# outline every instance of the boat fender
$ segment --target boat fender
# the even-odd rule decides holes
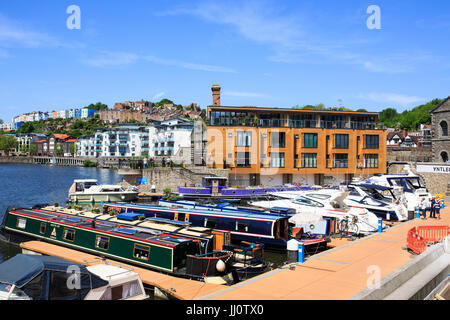
[[[224,272],[226,267],[225,263],[221,260],[218,260],[216,266],[216,270],[219,272]]]

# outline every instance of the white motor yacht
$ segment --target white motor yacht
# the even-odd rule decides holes
[[[378,217],[362,207],[350,207],[344,203],[344,199],[348,196],[348,192],[343,192],[339,190],[329,189],[323,189],[321,190],[289,192],[280,192],[270,194],[275,197],[275,200],[257,201],[251,203],[252,205],[269,209],[273,207],[284,207],[296,209],[298,215],[313,214],[326,218],[335,218],[340,221],[346,218],[357,218],[356,222],[359,232],[364,234],[378,231]]]
[[[75,180],[69,191],[69,201],[76,203],[83,203],[108,202],[122,202],[137,200],[138,192],[137,188],[126,189],[119,185],[99,185],[97,180],[93,179],[85,179],[83,180]]]
[[[408,212],[406,204],[397,199],[394,193],[393,188],[369,184],[359,183],[350,184],[344,188],[350,192],[348,197],[344,201],[349,206],[363,207],[374,214],[381,219],[389,221],[404,221],[408,220]],[[388,197],[383,194],[388,194],[392,197]]]
[[[405,168],[408,172],[408,174],[397,174],[377,175],[365,180],[365,183],[382,186],[389,187],[394,187],[403,191],[400,197],[402,201],[406,203],[408,212],[410,217],[414,215],[415,210],[419,205],[422,198],[430,200],[432,196],[428,191],[423,180],[420,176],[416,175],[411,171],[409,166],[405,166]],[[386,196],[390,197],[388,193]]]

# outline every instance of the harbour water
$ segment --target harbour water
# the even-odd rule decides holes
[[[76,167],[67,167],[40,165],[14,164],[2,164],[0,167],[0,180],[2,184],[0,195],[0,220],[8,206],[23,206],[27,207],[44,203],[52,204],[57,203],[64,206],[66,203],[69,189],[72,184],[74,179],[97,179],[100,184],[116,184],[122,181],[122,176],[114,170],[92,168]],[[20,248],[0,241],[0,263],[20,253]]]

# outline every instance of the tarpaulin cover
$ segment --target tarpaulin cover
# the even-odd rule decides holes
[[[19,254],[14,257],[0,264],[0,282],[6,284],[15,285],[23,290],[28,294],[26,287],[27,284],[38,276],[42,274],[44,275],[43,279],[48,279],[42,282],[42,296],[33,298],[48,298],[49,294],[48,289],[52,290],[46,283],[50,277],[48,273],[55,272],[60,272],[67,273],[70,267],[76,266],[79,271],[80,287],[77,296],[71,298],[78,299],[83,299],[91,289],[108,285],[108,282],[89,272],[86,267],[58,257]]]

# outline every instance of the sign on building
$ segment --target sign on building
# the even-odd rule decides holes
[[[417,172],[426,173],[445,173],[450,174],[450,166],[430,165],[417,165]]]

